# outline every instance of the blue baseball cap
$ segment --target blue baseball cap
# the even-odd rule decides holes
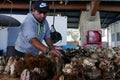
[[[49,11],[49,7],[48,2],[40,0],[38,1],[36,1],[34,5],[34,9],[37,10],[41,12],[48,12]]]

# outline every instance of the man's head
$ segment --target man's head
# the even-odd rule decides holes
[[[38,0],[40,1],[36,1],[33,7],[33,14],[36,19],[40,22],[42,22],[46,17],[46,15],[49,10],[49,6],[47,2],[46,1]]]

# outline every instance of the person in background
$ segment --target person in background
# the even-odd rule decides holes
[[[54,47],[50,36],[50,32],[49,25],[46,19],[47,13],[49,10],[49,6],[47,2],[46,1],[38,0],[40,1],[36,1],[34,5],[31,13],[28,13],[27,17],[26,18],[23,23],[22,23],[20,27],[20,31],[17,39],[15,45],[16,55],[20,56],[24,56],[26,52],[27,53],[33,53],[31,54],[35,55],[39,54],[39,50],[40,51],[45,54],[49,52],[49,51],[57,55],[57,56],[61,56],[61,55],[60,51],[55,49],[55,47]],[[43,40],[45,40],[45,41],[47,45],[47,46],[42,43]]]

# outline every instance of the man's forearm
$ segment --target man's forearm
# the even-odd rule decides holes
[[[37,49],[43,52],[44,53],[46,53],[47,47],[40,42],[37,38],[32,38],[34,39],[31,39],[30,43]]]
[[[53,44],[51,39],[47,39],[49,40],[46,40],[46,44],[48,45],[50,49],[55,49],[54,45]]]

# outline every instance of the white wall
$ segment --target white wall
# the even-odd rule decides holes
[[[8,30],[8,37],[7,46],[14,46],[15,44],[15,42],[17,38],[19,31],[19,27],[9,27]]]
[[[107,28],[103,29],[101,29],[102,31],[102,42],[107,42],[108,41],[107,36]]]
[[[56,30],[56,31],[60,32],[62,37],[62,41],[56,43],[55,45],[59,46],[60,45],[66,45],[67,43],[67,17],[63,16],[55,16],[55,21],[54,26]],[[47,19],[50,27],[51,29],[51,25],[53,24],[53,16],[47,16]]]
[[[6,52],[7,42],[8,37],[6,36],[8,36],[7,32],[7,28],[3,28],[5,29],[1,29],[0,32],[0,50],[3,50],[4,54]]]
[[[109,42],[108,40],[109,43],[109,46],[116,47],[116,46],[120,46],[120,40],[116,40],[119,38],[120,38],[120,21],[117,21],[117,22],[110,24],[108,28],[108,32],[109,36],[108,34],[109,38]],[[119,37],[118,35],[119,33]]]

